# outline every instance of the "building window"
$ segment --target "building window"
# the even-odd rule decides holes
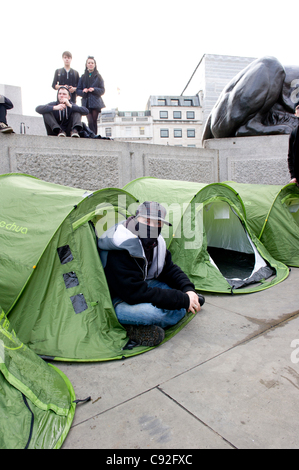
[[[168,119],[168,111],[160,111],[160,119]]]
[[[171,99],[170,104],[171,102],[171,106],[178,106],[179,104],[179,100],[177,99]]]
[[[132,128],[130,127],[125,127],[125,136],[130,137],[132,134]]]
[[[173,119],[181,119],[181,111],[173,111]]]
[[[145,135],[145,128],[143,127],[139,127],[139,134],[141,135]]]
[[[187,129],[187,137],[190,138],[194,138],[195,136],[195,129]]]
[[[166,104],[166,100],[164,99],[158,99],[158,105],[161,106],[165,106]]]
[[[105,128],[105,136],[107,137],[111,137],[112,135],[112,130],[109,126],[109,128]]]
[[[186,99],[184,101],[184,106],[192,106],[192,100]]]
[[[169,136],[169,130],[167,129],[160,129],[160,137],[163,138],[168,138]]]
[[[182,129],[174,129],[174,137],[177,138],[181,138],[182,136]]]
[[[195,119],[195,112],[193,111],[187,111],[186,115],[187,119]]]

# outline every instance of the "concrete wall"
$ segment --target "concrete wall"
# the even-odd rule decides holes
[[[191,181],[206,183],[218,182],[229,180],[246,183],[277,184],[286,185],[290,180],[287,164],[288,135],[256,137],[246,137],[223,139],[212,139],[204,142],[204,148],[192,148],[142,144],[95,139],[79,139],[22,135],[10,135],[0,134],[0,174],[14,172],[30,174],[44,180],[68,186],[94,190],[109,187],[122,187],[133,179],[144,176],[149,176],[167,179]]]
[[[109,187],[122,187],[133,179],[143,176],[150,176],[169,179],[204,182],[208,183],[217,181],[218,175],[218,151],[192,148],[129,143],[97,139],[83,139],[61,138],[49,136],[11,135],[0,134],[0,173],[18,172],[32,175],[44,180],[68,186],[94,190]]]
[[[290,179],[287,162],[288,146],[289,135],[277,135],[273,136],[259,136],[217,139],[206,140],[204,143],[204,149],[217,150],[219,155],[219,181],[233,180],[241,183],[262,184],[276,184],[283,185],[288,183]]]

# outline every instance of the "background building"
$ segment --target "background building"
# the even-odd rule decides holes
[[[150,96],[146,109],[150,110],[153,121],[153,144],[180,146],[197,147],[201,147],[202,119],[202,106],[201,108],[199,97],[197,96]]]
[[[122,141],[135,142],[152,143],[152,120],[150,111],[119,111],[116,109],[109,110],[103,109],[98,120],[98,133],[103,137],[109,137],[115,140]]]
[[[46,132],[43,119],[40,115],[32,116],[23,115],[22,100],[22,96],[21,87],[14,86],[8,85],[0,84],[0,95],[7,96],[15,107],[7,112],[7,119],[8,125],[12,127],[15,133],[19,134],[42,135],[46,135]]]

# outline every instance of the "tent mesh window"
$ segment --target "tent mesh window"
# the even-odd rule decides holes
[[[78,314],[86,310],[88,307],[83,294],[78,294],[76,295],[70,297],[70,298],[72,302],[75,313]]]
[[[79,282],[77,276],[75,272],[71,272],[63,274],[63,276],[66,288],[68,289],[69,288],[75,287],[79,285]]]
[[[73,260],[73,256],[71,251],[69,245],[67,245],[57,248],[57,250],[60,260],[61,264],[65,264]]]

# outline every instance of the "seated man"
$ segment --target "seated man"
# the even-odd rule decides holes
[[[84,107],[76,105],[70,101],[70,93],[68,89],[62,86],[58,90],[57,101],[49,103],[45,105],[37,106],[36,112],[43,115],[44,121],[48,135],[52,135],[61,137],[70,136],[80,138],[79,133],[82,129],[81,115],[88,115],[88,109]]]
[[[12,128],[7,124],[7,120],[6,115],[7,117],[7,110],[13,108],[13,105],[11,101],[7,98],[2,95],[0,95],[0,132],[3,133],[9,134],[14,132]]]
[[[172,262],[171,253],[167,250],[165,241],[160,233],[164,223],[171,225],[165,220],[166,210],[161,204],[155,202],[145,202],[138,207],[135,215],[112,227],[99,238],[98,245],[116,315],[119,321],[127,331],[129,338],[139,344],[147,346],[153,346],[159,344],[164,338],[165,334],[163,329],[179,322],[188,311],[194,314],[199,311],[204,302],[204,297],[195,293],[194,285],[180,268]]]

